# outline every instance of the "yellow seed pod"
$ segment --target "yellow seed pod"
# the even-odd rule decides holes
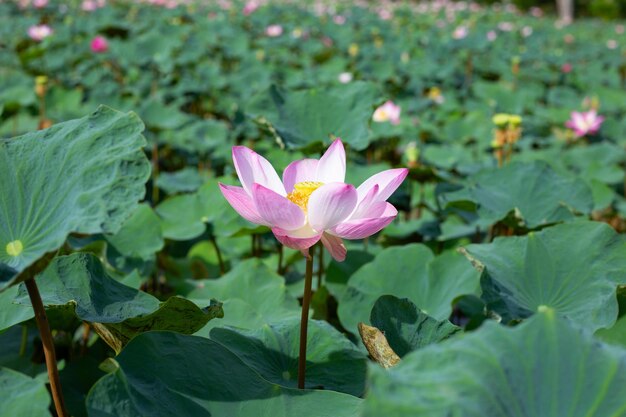
[[[8,255],[15,257],[19,256],[22,252],[23,250],[23,245],[21,241],[19,240],[15,240],[7,244],[5,249]]]
[[[46,86],[48,81],[48,77],[43,75],[35,77],[35,92],[38,97],[42,97],[45,95],[46,91]]]
[[[514,127],[519,127],[522,123],[522,117],[518,115],[509,115],[509,124]]]
[[[359,51],[359,47],[356,43],[352,43],[349,47],[348,52],[351,57],[354,57],[358,55]]]
[[[503,113],[500,113],[493,116],[492,121],[498,128],[504,128],[509,124],[511,115]]]
[[[441,91],[438,87],[432,87],[428,92],[428,98],[432,100],[435,100],[442,96]]]
[[[499,141],[494,139],[491,143],[491,147],[495,149],[498,149],[503,147],[503,144]]]

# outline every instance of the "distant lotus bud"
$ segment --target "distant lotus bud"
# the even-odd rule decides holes
[[[91,42],[90,46],[93,53],[103,53],[107,51],[108,49],[108,41],[102,36],[96,36]]]

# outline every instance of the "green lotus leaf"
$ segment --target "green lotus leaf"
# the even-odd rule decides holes
[[[33,416],[52,417],[48,409],[51,401],[48,391],[44,382],[8,368],[0,367],[0,386],[2,390],[2,401],[0,401],[0,416]]]
[[[273,127],[280,138],[288,148],[303,148],[319,142],[329,143],[329,135],[341,137],[344,142],[358,150],[366,148],[369,143],[369,122],[372,116],[377,97],[376,90],[372,85],[362,82],[355,82],[348,85],[333,89],[321,88],[293,91],[284,91],[272,86],[269,92],[269,96],[254,105],[249,111],[255,117],[266,121]]]
[[[192,282],[194,289],[185,296],[199,305],[207,305],[212,296],[223,302],[224,318],[218,322],[210,323],[197,334],[209,337],[209,331],[216,326],[232,326],[244,329],[256,329],[266,324],[290,317],[299,317],[301,309],[297,300],[288,294],[284,278],[274,272],[259,259],[255,258],[240,263],[226,274],[218,279],[196,280]]]
[[[593,330],[611,326],[617,318],[618,306],[615,294],[617,285],[626,283],[626,241],[605,223],[580,221],[554,226],[525,236],[496,238],[493,243],[468,245],[466,249],[468,256],[479,269],[486,269],[482,279],[483,295],[489,306],[506,320],[525,318],[546,307],[554,309],[556,314],[566,316],[581,326]]]
[[[402,299],[389,295],[384,295],[377,300],[372,310],[370,320],[371,324],[383,332],[390,346],[397,355],[401,357],[412,351],[422,348],[430,344],[437,343],[451,337],[462,330],[447,320],[438,321],[419,310],[409,299]]]
[[[545,313],[539,314],[517,327],[508,328],[489,321],[478,331],[438,344],[429,346],[405,356],[400,364],[389,370],[371,366],[368,395],[366,399],[364,417],[404,417],[410,415],[425,417],[472,416],[507,417],[513,416],[528,417],[625,416],[626,410],[623,398],[626,394],[626,351],[603,344],[577,329],[549,309]]]
[[[18,293],[18,287],[14,286],[0,293],[0,333],[1,333],[10,327],[34,317],[33,311],[31,307],[15,303],[14,301]]]
[[[269,381],[286,387],[297,388],[300,319],[295,317],[263,326],[254,330],[244,330],[233,328],[214,328],[210,333],[210,338],[222,344],[263,377]],[[310,320],[308,324],[306,387],[324,389],[343,392],[361,397],[365,389],[366,355],[334,328],[324,321]]]
[[[265,380],[226,346],[203,337],[187,336],[169,332],[150,332],[137,336],[115,359],[119,368],[96,383],[86,398],[89,417],[113,416],[122,417],[151,416],[168,417],[192,416],[197,417],[257,417],[261,416],[284,417],[314,417],[323,416],[344,417],[356,417],[360,415],[362,400],[351,395],[328,391],[302,390],[286,388]]]
[[[160,219],[148,204],[141,204],[137,208],[127,220],[121,229],[115,234],[105,238],[117,251],[125,256],[146,260],[152,258],[156,252],[160,251],[164,245]]]
[[[224,315],[220,304],[211,299],[202,309],[192,302],[180,297],[172,297],[163,303],[149,294],[121,284],[109,276],[98,259],[90,254],[79,253],[55,258],[45,272],[36,278],[44,305],[48,308],[69,309],[80,319],[91,324],[107,344],[119,352],[125,344],[139,333],[151,330],[167,330],[191,334],[203,327],[209,320]],[[23,284],[15,302],[28,305],[29,299]]]
[[[592,192],[583,180],[559,175],[546,163],[538,161],[528,163],[514,162],[503,167],[484,170],[470,177],[466,188],[458,192],[447,194],[445,198],[450,202],[468,199],[478,205],[478,213],[482,221],[493,223],[504,219],[513,212],[520,226],[531,229],[573,219],[578,213],[589,214],[594,204]]]
[[[146,142],[141,135],[143,124],[136,115],[121,113],[106,107],[100,107],[95,113],[83,118],[58,124],[48,129],[9,139],[0,139],[0,176],[3,180],[0,186],[0,291],[16,283],[18,275],[46,254],[57,250],[71,232],[90,234],[99,233],[116,233],[144,195],[144,184],[149,175],[150,165],[142,149]]]
[[[479,273],[466,265],[462,256],[454,251],[448,251],[437,257],[426,246],[419,244],[411,244],[406,246],[388,248],[379,253],[374,260],[366,264],[354,273],[349,280],[347,288],[339,300],[338,314],[342,324],[349,331],[356,333],[358,322],[368,322],[377,299],[382,295],[393,295],[397,297],[406,297],[416,305],[421,311],[438,320],[447,319],[451,312],[453,300],[460,295],[477,293],[479,286]]]

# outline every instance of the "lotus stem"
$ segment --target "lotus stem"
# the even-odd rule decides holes
[[[25,281],[25,283],[35,315],[36,320],[43,346],[45,358],[53,400],[58,417],[68,417],[69,415],[66,410],[64,398],[62,392],[60,380],[57,365],[54,344],[44,306],[37,286],[34,278],[30,278]]]
[[[28,339],[28,328],[26,324],[22,325],[22,332],[20,348],[19,352],[19,356],[22,357],[24,356],[26,351]]]
[[[318,267],[318,278],[317,289],[320,290],[322,286],[323,276],[325,271],[324,270],[324,261],[323,257],[324,253],[324,247],[321,245],[319,245]]]
[[[304,292],[302,306],[302,310],[300,328],[300,344],[298,370],[298,389],[304,389],[305,385],[306,360],[307,342],[308,319],[312,288],[313,266],[313,256],[312,251],[306,259],[306,266]]]
[[[225,265],[222,256],[221,251],[219,247],[215,237],[211,236],[210,240],[213,245],[216,252],[216,254],[219,266],[220,271],[220,275],[224,275],[226,271],[225,270]]]

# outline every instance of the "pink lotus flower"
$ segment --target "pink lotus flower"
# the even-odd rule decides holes
[[[561,71],[566,74],[571,72],[573,69],[573,67],[571,63],[564,63],[561,67]]]
[[[495,41],[497,37],[497,33],[493,30],[492,30],[488,32],[486,36],[489,42],[491,42]]]
[[[453,32],[452,36],[453,38],[458,40],[467,37],[467,36],[469,32],[467,27],[465,26],[458,26]]]
[[[53,31],[48,25],[43,24],[41,25],[34,25],[28,28],[28,33],[29,37],[37,42],[41,41],[51,35],[52,35]]]
[[[372,117],[375,122],[385,122],[389,121],[391,124],[396,125],[400,123],[401,107],[395,104],[391,101],[387,101],[376,109]]]
[[[254,0],[252,0],[247,2],[244,6],[242,13],[246,16],[248,16],[258,9],[260,6],[259,2]]]
[[[265,34],[270,37],[277,37],[283,34],[283,29],[281,25],[274,24],[267,27],[265,31]]]
[[[96,36],[91,42],[90,47],[93,53],[103,53],[107,51],[108,49],[108,42],[105,37],[101,36]]]
[[[282,181],[268,161],[247,147],[235,146],[232,151],[235,168],[243,187],[219,184],[224,197],[239,214],[250,222],[270,227],[276,238],[285,246],[302,251],[308,257],[308,249],[320,240],[336,260],[343,261],[347,253],[342,239],[363,239],[383,229],[397,216],[397,210],[386,201],[402,182],[408,173],[406,168],[387,170],[372,176],[357,188],[344,182],[346,170],[345,152],[341,139],[336,139],[320,159],[305,159],[292,162],[284,171]]]
[[[586,112],[572,112],[569,120],[565,124],[565,126],[572,129],[576,137],[582,137],[588,134],[594,134],[598,132],[604,119],[604,117],[597,115],[596,110],[590,110]]]
[[[91,12],[103,7],[106,5],[106,0],[83,0],[81,4],[81,9],[84,11]]]
[[[337,15],[333,16],[333,22],[338,25],[342,25],[345,24],[346,20],[346,19],[344,16],[340,15]]]
[[[33,6],[34,7],[40,9],[38,8],[43,8],[47,6],[48,4],[48,0],[33,0],[32,4]]]

